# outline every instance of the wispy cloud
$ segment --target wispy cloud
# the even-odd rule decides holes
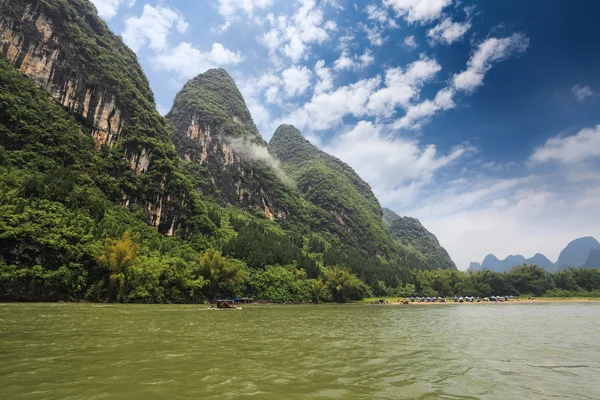
[[[600,157],[600,124],[595,127],[582,129],[575,135],[563,137],[556,137],[548,139],[544,145],[536,148],[530,159],[531,163],[544,163],[553,161],[565,164],[571,164],[580,162],[595,157]]]
[[[571,92],[573,95],[577,100],[578,101],[582,103],[588,98],[595,95],[594,91],[588,86],[586,85],[582,85],[578,84],[571,88]]]

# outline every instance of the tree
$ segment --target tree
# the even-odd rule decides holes
[[[324,283],[322,279],[310,279],[310,290],[312,295],[312,299],[313,303],[318,303],[322,300],[327,299],[327,287],[325,283]]]
[[[217,294],[233,296],[240,291],[241,286],[248,281],[248,275],[245,269],[245,264],[239,260],[226,258],[219,252],[212,250],[208,250],[197,261],[199,273],[208,283],[204,286],[207,297],[212,297]]]
[[[369,287],[355,275],[351,273],[348,269],[335,266],[325,272],[326,283],[332,294],[333,299],[337,302],[343,303],[349,300],[359,300],[369,295],[370,293]]]
[[[136,264],[139,252],[139,246],[131,235],[129,231],[125,231],[120,239],[115,239],[107,238],[105,247],[102,254],[98,258],[99,263],[106,268],[108,275],[108,296],[110,300],[114,300],[121,301],[125,295],[125,277],[128,269],[135,269]]]

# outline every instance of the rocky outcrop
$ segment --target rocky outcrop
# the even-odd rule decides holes
[[[121,109],[114,94],[98,86],[92,86],[86,82],[87,77],[70,71],[66,65],[69,61],[64,59],[61,49],[62,44],[55,33],[52,21],[29,3],[24,6],[20,14],[17,9],[12,15],[4,12],[4,7],[10,7],[10,2],[4,1],[0,5],[3,11],[0,15],[0,49],[3,56],[23,74],[30,78],[56,101],[79,116],[90,128],[99,150],[103,144],[111,147],[115,144],[122,132],[123,121]]]
[[[220,190],[222,199],[227,203],[243,208],[260,210],[270,219],[286,219],[290,211],[279,203],[277,192],[286,190],[284,184],[265,160],[255,156],[256,151],[268,156],[268,150],[257,129],[233,79],[223,69],[212,69],[189,81],[175,99],[173,107],[166,118],[170,120],[175,127],[173,142],[177,151],[182,159],[206,166],[214,183]]]
[[[110,199],[127,207],[137,204],[146,211],[148,222],[162,233],[172,235],[186,230],[195,208],[187,184],[178,171],[178,161],[164,119],[157,113],[153,94],[134,52],[125,45],[120,38],[113,34],[99,17],[93,4],[87,0],[0,0],[0,53],[12,66],[31,79],[55,101],[71,112],[81,125],[83,134],[90,134],[95,140],[95,146],[100,155],[102,172],[110,176],[113,181],[105,179],[98,186],[110,193]]]

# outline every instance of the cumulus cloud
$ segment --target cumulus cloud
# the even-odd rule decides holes
[[[421,86],[438,73],[442,69],[436,60],[424,57],[419,60],[409,64],[405,71],[400,68],[391,68],[385,71],[385,87],[374,92],[370,97],[366,106],[368,115],[390,117],[397,106],[408,107],[410,100],[418,96]]]
[[[495,63],[503,60],[516,53],[524,52],[529,45],[529,40],[524,34],[516,33],[508,37],[502,38],[489,38],[479,45],[475,52],[468,61],[466,70],[458,74],[453,77],[453,84],[456,89],[468,92],[474,90],[483,84],[483,79],[485,74]]]
[[[419,129],[427,120],[440,111],[455,108],[454,97],[458,92],[472,93],[477,88],[482,85],[485,73],[491,69],[495,63],[499,62],[517,53],[525,51],[529,43],[528,38],[521,34],[514,34],[504,38],[489,38],[480,44],[467,63],[467,69],[459,74],[454,75],[449,86],[440,90],[434,99],[412,104],[408,107],[405,115],[394,123],[395,128]]]
[[[434,232],[460,269],[466,269],[471,261],[481,261],[487,254],[493,253],[502,259],[510,254],[521,254],[528,258],[539,252],[556,261],[559,251],[575,238],[588,235],[597,237],[600,233],[600,213],[594,212],[599,200],[597,186],[586,184],[570,184],[563,182],[561,176],[537,176],[497,179],[487,176],[473,176],[439,185],[434,189],[419,192],[411,206],[394,205],[393,201],[387,204],[397,211],[419,218],[427,228]]]
[[[397,27],[397,23],[389,15],[387,10],[378,6],[374,4],[370,4],[364,9],[367,14],[367,19],[374,21],[381,25],[388,25],[393,28]]]
[[[384,128],[369,121],[361,120],[352,129],[334,138],[331,143],[323,146],[323,150],[343,160],[349,164],[380,193],[384,193],[410,181],[429,181],[435,172],[451,164],[466,153],[470,148],[463,146],[458,146],[447,154],[440,154],[434,145],[422,146],[417,140],[410,140],[384,133]]]
[[[125,19],[124,23],[125,27],[122,36],[126,44],[136,52],[140,50],[143,46],[148,45],[156,52],[160,52],[166,49],[168,45],[168,37],[173,29],[180,33],[184,33],[188,29],[189,25],[180,13],[168,7],[160,6],[156,7],[146,4],[140,17],[136,17],[132,16]]]
[[[384,5],[393,9],[399,17],[403,17],[406,21],[410,23],[431,21],[437,19],[441,16],[443,9],[451,4],[453,0],[383,0]]]
[[[135,4],[135,0],[91,0],[95,6],[98,12],[98,15],[106,20],[111,20],[117,13],[120,6],[123,5],[131,7]]]
[[[357,55],[351,56],[347,50],[344,50],[338,59],[334,63],[334,69],[339,70],[359,69],[364,68],[372,64],[375,60],[373,55],[371,51],[367,49],[363,54],[359,56]]]
[[[404,41],[404,45],[408,47],[408,48],[415,49],[417,46],[417,44],[414,36],[412,34],[411,36],[407,36]]]
[[[245,13],[249,18],[253,16],[254,12],[267,9],[273,5],[273,0],[218,0],[217,8],[219,13],[223,18],[225,22],[220,28],[221,32],[227,30],[238,17],[239,13]]]
[[[590,86],[578,84],[571,88],[571,92],[576,99],[580,102],[582,103],[589,97],[594,96],[594,91],[589,87]]]
[[[530,163],[544,163],[553,161],[565,164],[571,164],[578,163],[591,158],[600,157],[600,124],[592,128],[586,128],[581,130],[575,135],[564,137],[556,137],[548,139],[543,146],[536,148],[530,159]]]
[[[296,96],[304,93],[311,85],[311,80],[312,72],[305,66],[300,67],[294,66],[287,69],[282,72],[282,77],[283,85],[285,92],[288,97]]]
[[[308,44],[320,44],[329,39],[330,33],[336,30],[337,26],[335,22],[331,20],[325,21],[322,7],[318,7],[315,0],[302,0],[295,14],[290,17],[284,14],[280,15],[276,17],[272,14],[268,14],[267,19],[271,26],[270,30],[259,37],[259,42],[268,48],[271,55],[282,54],[294,62],[300,61],[304,57]]]
[[[333,87],[333,75],[330,69],[325,66],[325,60],[319,60],[315,65],[314,69],[315,73],[319,79],[317,83],[314,88],[314,92],[317,94],[331,90]]]
[[[188,79],[211,68],[222,67],[239,64],[244,59],[240,52],[234,52],[226,48],[221,43],[213,43],[211,50],[207,52],[202,52],[189,43],[182,42],[175,47],[164,52],[158,54],[152,58],[153,66],[156,70],[168,71],[177,73],[178,79]]]
[[[179,85],[181,80],[188,79],[211,68],[233,66],[245,60],[239,51],[233,51],[228,49],[220,43],[216,42],[212,44],[210,51],[201,51],[189,42],[179,42],[176,46],[172,47],[169,40],[172,32],[185,33],[189,27],[188,21],[177,11],[165,6],[154,7],[146,3],[142,13],[139,17],[132,16],[125,19],[124,24],[123,39],[134,51],[139,52],[144,46],[148,46],[154,54],[149,57],[152,62],[152,68],[158,71],[167,71],[177,73],[174,79]]]
[[[387,68],[384,81],[378,76],[371,78],[362,79],[354,83],[336,88],[327,92],[315,92],[311,100],[278,121],[278,123],[290,123],[296,125],[299,129],[320,130],[329,129],[342,124],[344,116],[352,116],[358,118],[367,116],[380,117],[389,117],[393,115],[397,106],[405,107],[409,105],[410,101],[418,96],[423,84],[432,78],[442,68],[435,60],[424,57],[408,65],[405,69],[399,68]]]
[[[378,46],[376,47],[382,46],[386,39],[386,38],[383,37],[382,29],[376,26],[372,27],[363,24],[362,27],[365,32],[367,38],[372,46]]]
[[[446,18],[440,23],[428,31],[427,36],[429,37],[432,44],[436,44],[440,43],[451,44],[456,41],[461,39],[471,27],[471,23],[467,21],[463,23],[453,22],[451,18]]]

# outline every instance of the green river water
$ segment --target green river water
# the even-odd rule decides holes
[[[0,399],[144,399],[503,399],[600,399],[600,304],[535,304],[396,306],[351,305],[285,306],[249,306],[240,311],[215,312],[206,310],[206,306],[152,305],[35,304],[0,304]]]

